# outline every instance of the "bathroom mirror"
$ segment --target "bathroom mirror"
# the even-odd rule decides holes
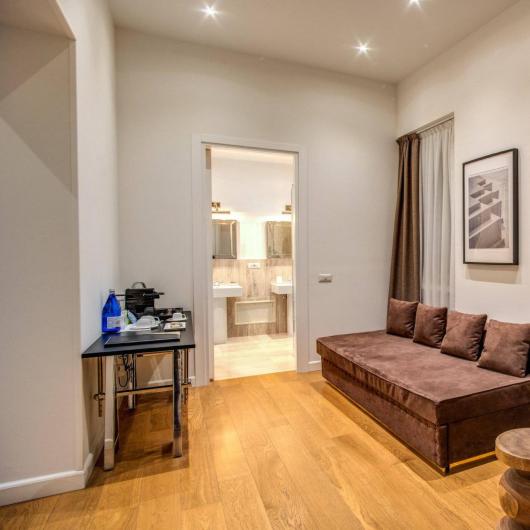
[[[268,258],[292,258],[292,233],[291,222],[285,221],[270,221],[266,223],[267,257]]]
[[[213,228],[213,259],[237,259],[237,221],[231,220],[212,220]]]

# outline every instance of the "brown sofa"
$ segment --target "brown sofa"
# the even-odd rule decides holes
[[[418,344],[407,338],[388,334],[384,330],[320,338],[317,342],[317,350],[322,358],[322,373],[326,379],[364,409],[409,446],[447,473],[451,464],[493,451],[496,436],[505,430],[530,426],[530,375],[520,378],[477,367],[475,362],[443,354],[438,349]]]

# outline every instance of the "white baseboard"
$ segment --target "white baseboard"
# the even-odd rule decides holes
[[[84,479],[85,475],[84,470],[72,470],[8,482],[0,484],[0,504],[1,506],[53,495],[60,493],[81,489],[85,487],[85,483]]]
[[[0,506],[26,501],[57,494],[82,489],[85,487],[92,472],[99,453],[89,453],[86,459],[82,470],[72,470],[55,473],[8,482],[0,483]]]
[[[321,360],[314,360],[308,362],[308,371],[316,371],[321,370]]]
[[[2,506],[49,496],[75,490],[83,489],[87,484],[93,471],[98,458],[103,448],[103,431],[94,437],[94,450],[87,455],[82,470],[72,470],[33,477],[8,482],[0,483],[0,506]],[[156,386],[172,383],[172,379],[163,379],[150,381],[148,386]],[[193,385],[195,384],[195,377],[191,375],[190,379]]]
[[[99,429],[97,435],[95,436],[91,445],[93,449],[88,455],[83,466],[84,482],[85,487],[88,483],[100,454],[102,452],[104,445],[104,431],[103,426]]]

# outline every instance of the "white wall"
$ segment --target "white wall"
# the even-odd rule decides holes
[[[113,26],[106,0],[59,0],[58,7],[49,2],[36,4],[34,8],[51,10],[68,37],[74,34],[76,41],[35,32],[2,27],[0,37],[0,169],[2,192],[0,196],[0,236],[5,251],[0,264],[2,305],[0,317],[6,330],[0,336],[0,350],[2,358],[1,414],[0,504],[18,501],[83,487],[101,443],[102,428],[92,396],[96,389],[94,363],[81,361],[80,353],[100,332],[100,311],[106,290],[118,284],[118,237],[117,182],[114,98],[114,57]]]
[[[239,221],[238,259],[266,259],[266,221],[291,221],[291,216],[282,214],[286,204],[291,204],[291,188],[294,181],[295,159],[293,154],[258,153],[241,150],[234,151],[213,147],[211,156],[212,186],[212,200],[221,202],[223,209],[229,209],[231,214],[214,214],[213,219],[231,219]]]
[[[0,263],[0,320],[3,329],[0,335],[0,426],[0,504],[22,500],[47,489],[45,483],[35,487],[23,487],[19,481],[82,468],[76,448],[78,440],[75,426],[82,415],[77,396],[81,381],[76,375],[80,364],[77,241],[77,193],[71,146],[72,103],[70,85],[70,42],[65,38],[0,26],[0,233],[2,256]]]
[[[77,161],[79,212],[79,250],[81,335],[77,353],[87,348],[101,333],[101,310],[109,289],[119,287],[118,252],[118,212],[115,101],[114,28],[107,2],[103,0],[57,0],[75,38],[75,61],[73,65],[76,98],[75,103],[77,122]],[[102,440],[102,421],[97,416],[97,404],[91,397],[96,391],[96,370],[95,361],[82,361],[79,365],[78,377],[83,377],[83,387],[79,386],[80,398],[84,402],[85,414],[81,416],[83,445],[82,460],[91,452],[96,452]]]
[[[530,202],[530,78],[529,58],[530,54],[530,2],[523,0],[401,83],[398,88],[398,127],[400,135],[451,112],[455,113],[455,181],[454,186],[455,244],[455,309],[472,312],[487,312],[490,317],[512,321],[529,321],[530,317],[530,218],[528,206]],[[462,162],[513,147],[520,148],[519,198],[520,202],[520,266],[462,265]]]
[[[77,155],[78,159],[80,247],[81,347],[86,348],[101,332],[101,308],[108,294],[108,289],[118,287],[118,211],[115,102],[114,27],[106,0],[59,0],[59,4],[75,36],[75,62],[77,121]]]
[[[124,285],[141,279],[167,293],[160,303],[192,307],[193,293],[191,178],[192,133],[207,133],[302,145],[308,152],[309,226],[309,300],[311,345],[319,335],[383,327],[385,319],[395,192],[396,149],[395,144],[395,96],[393,87],[352,77],[210,48],[180,43],[119,28],[117,32],[117,72],[118,152],[120,184],[120,253],[121,275]],[[318,272],[334,273],[334,283],[326,285],[317,283]]]

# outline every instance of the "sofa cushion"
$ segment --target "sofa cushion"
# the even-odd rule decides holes
[[[440,348],[443,339],[445,334],[447,315],[447,308],[443,307],[435,307],[419,303],[416,315],[416,319],[414,331],[414,342],[437,348]]]
[[[530,403],[530,375],[524,379],[492,371],[478,369],[476,364],[467,360],[447,355],[441,355],[439,351],[404,338],[388,334],[382,331],[319,338],[317,342],[317,351],[324,358],[347,373],[357,381],[417,416],[432,423],[441,425],[521,405]]]
[[[418,302],[411,302],[403,301],[391,298],[388,305],[387,322],[387,333],[405,337],[412,338],[414,333],[414,329]]]
[[[449,311],[447,321],[446,332],[441,345],[441,352],[447,354],[456,356],[475,361],[479,358],[480,354],[484,329],[487,318],[487,314],[482,314],[478,315],[462,313],[457,311]]]
[[[487,327],[487,331],[484,346],[484,350],[478,364],[479,367],[497,371],[519,377],[525,377],[527,373],[530,341],[530,324],[519,324],[507,323],[494,320],[490,320]]]

